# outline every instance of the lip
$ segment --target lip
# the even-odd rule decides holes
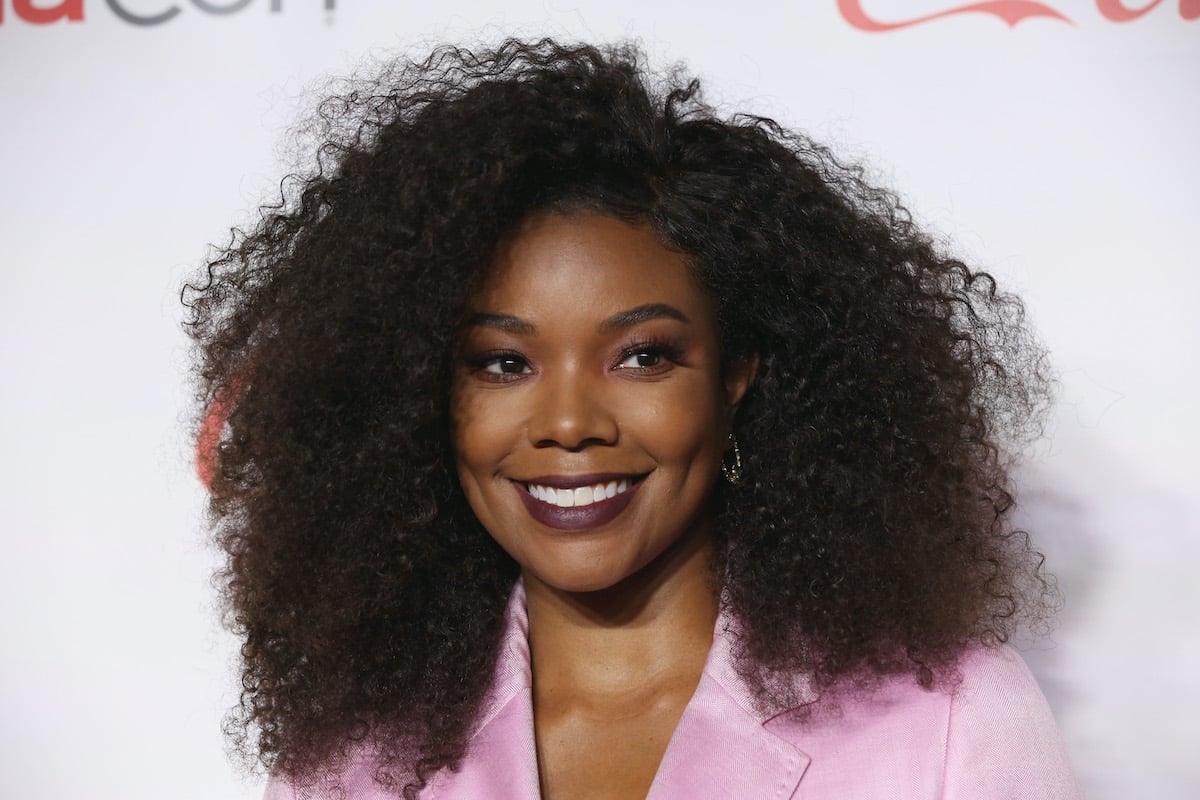
[[[644,481],[645,474],[633,475],[626,473],[593,473],[591,474],[542,476],[521,481],[512,481],[518,494],[531,516],[538,522],[553,529],[565,531],[581,531],[599,527],[610,522],[622,513]],[[610,498],[581,507],[562,508],[539,500],[528,492],[526,484],[532,483],[555,488],[569,489],[614,480],[629,480],[630,484],[627,490]]]

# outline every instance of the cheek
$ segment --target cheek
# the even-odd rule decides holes
[[[459,402],[452,406],[452,438],[459,484],[473,513],[490,531],[491,526],[487,524],[489,504],[484,493],[488,485],[487,480],[496,446],[493,440],[494,429],[483,422],[486,418],[477,407]]]
[[[495,430],[483,422],[486,418],[478,404],[468,395],[457,393],[452,396],[451,413],[451,429],[453,446],[460,479],[464,489],[470,495],[472,482],[470,478],[472,471],[487,460],[488,454],[494,447],[491,440]]]
[[[709,386],[682,386],[654,402],[633,405],[626,414],[626,431],[637,436],[643,447],[663,465],[702,469],[711,461],[714,466],[719,456],[723,425],[718,399]]]
[[[451,435],[460,481],[473,505],[477,500],[472,495],[475,488],[483,488],[514,448],[522,427],[521,421],[514,416],[513,409],[488,397],[486,392],[468,391],[453,393],[451,407]]]
[[[476,461],[480,452],[488,447],[487,427],[479,424],[479,415],[475,413],[473,409],[456,408],[452,420],[452,440],[456,459],[460,467]]]

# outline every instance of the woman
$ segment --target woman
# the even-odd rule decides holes
[[[635,50],[564,47],[546,40],[479,53],[441,48],[422,64],[404,64],[322,106],[326,129],[317,172],[221,253],[188,297],[207,414],[199,439],[219,541],[227,552],[226,595],[234,628],[243,636],[243,698],[230,732],[274,774],[268,797],[607,798],[1078,797],[1060,739],[1036,684],[1004,642],[1021,619],[1041,620],[1054,597],[1025,535],[1012,529],[1005,449],[1033,426],[1046,393],[1041,354],[1025,332],[1020,301],[930,245],[895,201],[805,138],[758,117],[719,118],[687,80],[652,84]]]

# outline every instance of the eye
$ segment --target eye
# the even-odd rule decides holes
[[[641,369],[652,368],[660,365],[663,359],[663,355],[660,350],[653,348],[643,348],[638,351],[626,354],[624,358],[617,367],[623,369]]]
[[[510,352],[499,352],[493,351],[483,353],[465,360],[465,365],[469,372],[479,379],[487,382],[502,383],[521,379],[532,371],[527,360],[518,354]]]
[[[643,342],[633,343],[623,350],[615,369],[643,375],[656,375],[668,371],[682,360],[684,352],[682,346],[669,342]]]
[[[482,371],[496,375],[518,375],[527,372],[529,368],[527,363],[522,358],[510,355],[503,355],[490,358],[482,362],[479,367]]]

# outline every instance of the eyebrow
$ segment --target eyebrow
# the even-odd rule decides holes
[[[500,314],[476,313],[467,317],[463,324],[463,328],[467,328],[479,326],[492,328],[518,335],[532,336],[536,334],[537,329],[535,325],[516,316]]]
[[[609,333],[627,328],[656,319],[673,319],[689,325],[692,321],[680,310],[667,304],[655,303],[640,306],[616,313],[601,322],[599,329],[602,333]],[[463,324],[464,328],[479,326],[491,328],[517,335],[530,336],[536,335],[537,327],[533,323],[512,315],[485,313],[475,313],[466,318]]]
[[[667,304],[656,303],[643,305],[614,314],[601,323],[600,331],[606,333],[624,329],[650,320],[667,318],[690,324],[691,320],[680,310]]]

